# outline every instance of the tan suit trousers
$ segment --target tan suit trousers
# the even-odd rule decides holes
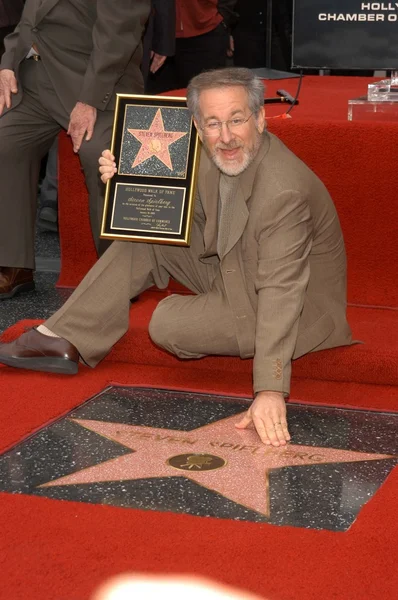
[[[131,242],[114,242],[97,262],[61,309],[46,322],[46,327],[75,345],[84,361],[93,367],[106,356],[112,347],[128,330],[130,299],[153,285],[165,289],[171,276],[197,295],[171,295],[162,300],[153,314],[149,328],[150,337],[158,345],[182,358],[199,358],[209,354],[222,355],[239,355],[239,348],[235,333],[234,318],[225,296],[219,266],[201,263],[198,256],[204,251],[202,242],[194,242],[202,237],[193,232],[190,248]]]

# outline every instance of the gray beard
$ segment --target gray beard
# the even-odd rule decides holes
[[[223,174],[230,176],[236,176],[240,175],[244,171],[245,171],[252,161],[254,157],[252,157],[249,153],[245,153],[244,156],[243,162],[236,164],[226,164],[215,152],[211,157],[214,163]]]
[[[234,164],[232,160],[230,165],[222,160],[217,153],[217,148],[210,156],[214,163],[221,172],[228,176],[238,176],[248,168],[255,158],[258,152],[261,142],[262,137],[261,134],[258,134],[254,145],[251,150],[244,150],[244,157],[242,162],[238,164]],[[231,145],[230,148],[227,146],[222,146],[223,149],[232,149],[238,146],[234,145]]]

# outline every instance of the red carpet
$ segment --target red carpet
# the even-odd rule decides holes
[[[263,595],[272,600],[333,600],[341,598],[355,600],[393,598],[397,585],[395,548],[398,531],[396,504],[398,489],[398,473],[396,469],[373,499],[367,504],[350,530],[344,533],[337,533],[192,517],[167,513],[148,512],[35,498],[30,496],[0,494],[0,568],[1,576],[0,599],[9,600],[86,600],[97,585],[110,575],[126,571],[160,573],[189,573],[207,576]],[[77,377],[48,376],[0,368],[2,399],[0,404],[1,446],[3,450],[69,410],[113,381],[138,385],[150,385],[245,395],[250,394],[250,377],[245,374],[170,369],[109,362],[92,371],[84,368]],[[310,402],[338,405],[353,405],[387,410],[394,402],[395,390],[387,387],[302,380],[294,381],[293,398]]]

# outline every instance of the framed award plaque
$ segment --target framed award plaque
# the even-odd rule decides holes
[[[117,173],[107,183],[101,233],[102,238],[189,246],[200,148],[199,139],[184,98],[117,94],[111,150],[116,159]]]

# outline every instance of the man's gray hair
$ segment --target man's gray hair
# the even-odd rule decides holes
[[[246,68],[234,67],[218,69],[204,72],[191,79],[187,89],[187,104],[191,113],[198,122],[200,122],[199,98],[202,91],[210,89],[241,86],[246,90],[248,97],[249,109],[257,117],[264,104],[264,97],[265,87],[263,81]]]

